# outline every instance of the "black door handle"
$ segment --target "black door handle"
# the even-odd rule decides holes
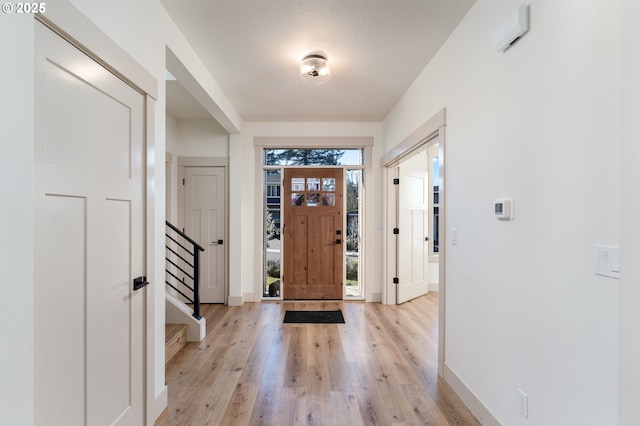
[[[140,289],[144,287],[150,283],[146,280],[146,276],[142,276],[140,277],[134,278],[133,283],[133,290],[135,291]]]
[[[220,240],[214,241],[210,244],[215,245],[221,245],[223,244],[223,240],[221,238]]]

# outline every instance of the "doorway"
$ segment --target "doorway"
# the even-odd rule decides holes
[[[434,207],[437,194],[437,218],[434,211],[433,221],[429,228],[434,229],[432,237],[438,239],[429,246],[430,254],[437,252],[438,256],[438,318],[438,372],[441,377],[444,373],[446,334],[446,246],[446,181],[445,177],[446,139],[446,109],[441,109],[401,142],[382,158],[384,185],[385,218],[384,223],[383,244],[385,248],[383,271],[385,283],[383,287],[383,304],[397,304],[396,274],[398,263],[398,255],[394,242],[397,236],[394,232],[397,222],[397,192],[393,181],[396,176],[396,167],[404,159],[428,145],[438,143],[437,153],[432,151],[433,157],[437,157],[437,177],[432,185],[438,184],[433,193]]]
[[[285,148],[278,146],[283,141],[278,138],[278,145],[257,147],[257,166],[263,169],[256,184],[263,189],[258,194],[262,214],[263,245],[261,254],[263,261],[261,289],[263,299],[280,299],[293,297],[286,289],[290,274],[306,273],[317,266],[305,264],[301,271],[291,270],[289,254],[299,255],[302,250],[288,251],[285,256],[285,217],[298,211],[302,213],[304,208],[316,210],[320,213],[329,206],[321,204],[335,203],[334,210],[340,208],[340,227],[334,226],[332,238],[327,240],[333,248],[331,252],[335,275],[330,282],[335,283],[342,282],[340,294],[335,287],[323,296],[319,293],[298,295],[294,298],[343,299],[364,300],[366,295],[364,274],[366,270],[364,229],[367,225],[364,219],[364,212],[367,199],[365,195],[366,170],[364,158],[370,156],[370,151],[360,145],[361,139],[350,148],[300,148],[295,145]],[[329,253],[329,246],[305,249],[305,255],[311,260],[319,250]],[[289,174],[285,185],[285,172],[289,169],[301,169],[294,178],[302,180],[291,183]],[[294,236],[288,244],[304,244]],[[314,170],[308,174],[303,170]],[[340,280],[337,273],[343,274]],[[295,206],[296,201],[302,205]],[[293,194],[299,194],[292,199]]]
[[[283,181],[284,193],[283,253],[284,267],[282,278],[282,291],[285,299],[343,299],[343,245],[344,237],[343,198],[344,170],[340,168],[285,168]]]

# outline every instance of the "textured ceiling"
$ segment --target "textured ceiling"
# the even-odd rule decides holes
[[[245,121],[381,121],[430,60],[476,0],[191,0],[160,0],[163,5]],[[311,53],[321,53],[327,56],[331,66],[332,78],[326,85],[315,86],[302,83],[297,75],[300,59]]]

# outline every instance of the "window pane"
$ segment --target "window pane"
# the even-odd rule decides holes
[[[304,178],[292,178],[291,183],[291,187],[292,191],[304,191]]]
[[[323,178],[322,185],[322,191],[331,191],[331,192],[335,191],[335,179],[333,178]]]
[[[280,215],[281,205],[280,194],[281,170],[264,170],[264,182],[266,186],[265,196],[263,201],[264,215],[264,235],[263,260],[264,264],[263,279],[263,297],[280,297],[280,266],[281,262],[280,243],[281,226]]]
[[[323,206],[327,206],[334,207],[335,205],[335,194],[331,194],[325,193],[322,197],[322,204]]]
[[[310,193],[312,194],[308,194],[307,204],[308,206],[312,206],[314,207],[319,205],[320,201],[320,194],[318,193]]]
[[[291,205],[294,206],[300,206],[304,205],[304,193],[292,193],[291,196]]]
[[[301,166],[332,165],[363,165],[363,149],[264,149],[264,165]]]
[[[360,250],[362,238],[362,218],[363,188],[362,184],[363,174],[363,170],[346,170],[346,227],[346,256],[345,260],[346,278],[346,283],[345,294],[347,298],[363,298],[364,294],[363,281],[361,273],[361,252]]]
[[[312,191],[319,191],[320,189],[320,179],[318,178],[307,178],[307,190]]]

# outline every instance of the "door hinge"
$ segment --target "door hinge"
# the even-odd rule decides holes
[[[393,184],[395,185],[399,185],[400,181],[400,179],[398,178],[394,178],[393,180]]]
[[[182,180],[182,184],[184,187],[185,183],[185,178],[183,178]]]
[[[393,230],[393,234],[398,235],[399,233],[399,228],[394,228]]]
[[[394,277],[393,279],[393,283],[395,284],[399,284],[399,279],[398,277]]]

